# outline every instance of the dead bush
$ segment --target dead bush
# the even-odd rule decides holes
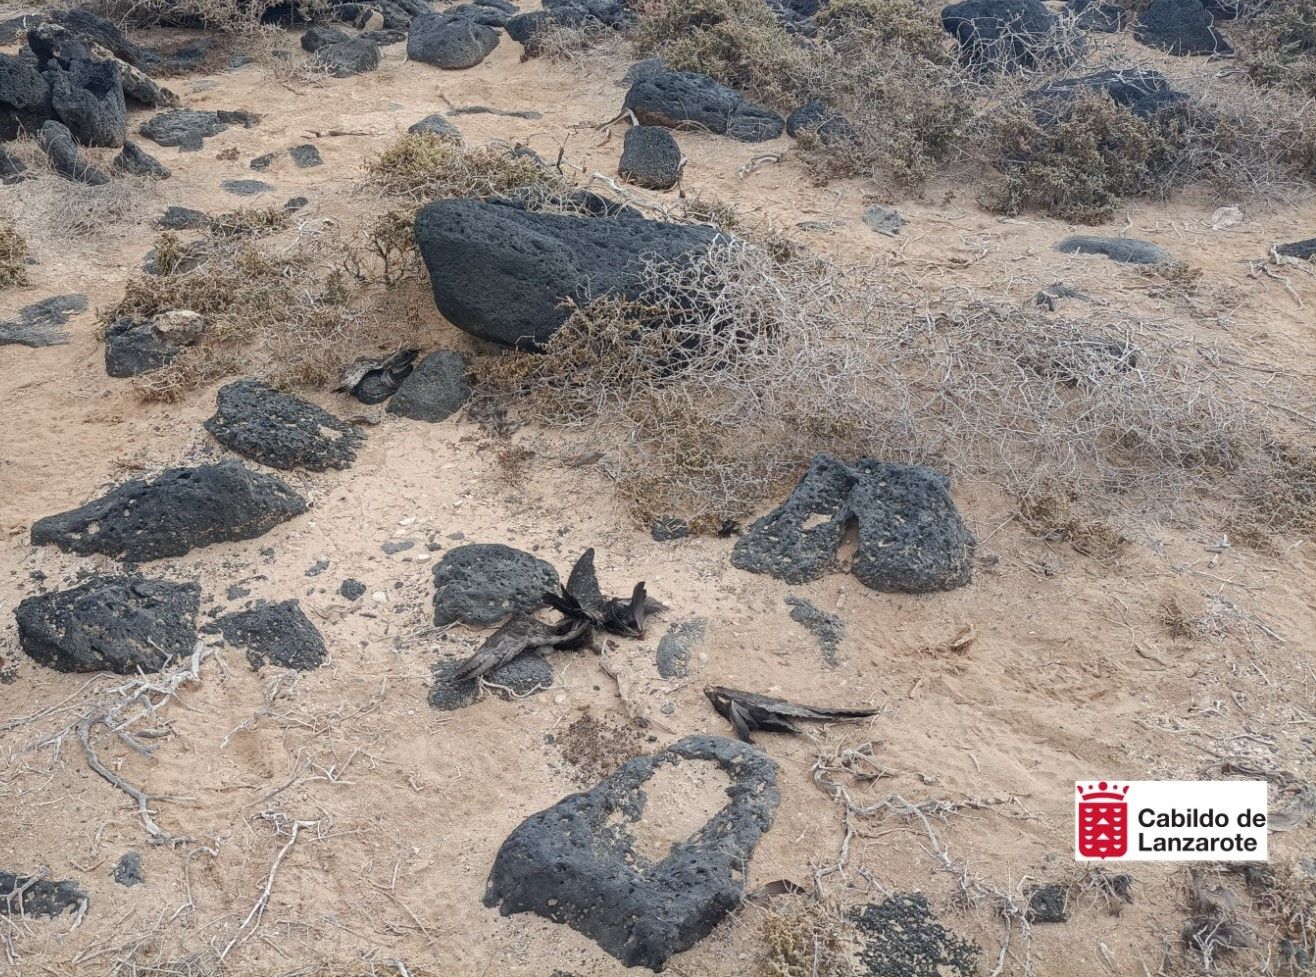
[[[1274,539],[1316,538],[1316,455],[1311,449],[1271,443],[1262,448],[1264,462],[1248,472],[1243,480],[1241,502],[1229,523],[1230,537],[1246,545],[1265,547]]]
[[[1274,0],[1262,6],[1253,16],[1246,18],[1231,33],[1240,49],[1241,62],[1252,78],[1263,86],[1288,89],[1302,95],[1316,95],[1316,6],[1306,0]]]
[[[972,90],[959,67],[940,59],[933,59],[899,41],[884,41],[857,30],[827,42],[809,87],[809,97],[818,98],[841,120],[838,131],[822,130],[799,139],[804,160],[817,180],[824,182],[838,178],[862,177],[912,190],[921,187],[943,166],[961,154],[974,114]]]
[[[97,312],[102,329],[125,317],[141,321],[172,309],[197,312],[205,322],[204,335],[196,345],[184,347],[171,364],[137,379],[137,387],[146,399],[170,401],[199,386],[232,376],[253,376],[281,387],[323,385],[336,378],[338,370],[359,351],[421,344],[396,322],[382,323],[355,305],[345,276],[339,268],[345,244],[330,232],[303,230],[289,240],[232,236],[222,230],[187,249],[203,256],[200,264],[190,270],[176,260],[182,244],[176,235],[162,234],[155,244],[160,275],[141,274],[129,280],[121,300]]]
[[[0,219],[0,290],[28,285],[27,264],[28,253],[26,241],[13,224],[7,219]]]
[[[423,203],[443,198],[508,196],[536,202],[570,191],[570,183],[527,149],[495,146],[471,149],[446,141],[431,133],[406,134],[367,166],[368,183],[388,193]]]
[[[801,252],[775,256],[762,247],[732,240],[689,267],[650,267],[643,293],[634,302],[611,298],[580,305],[551,340],[544,355],[510,354],[482,358],[475,366],[486,393],[529,417],[547,421],[605,453],[619,494],[644,519],[676,514],[707,530],[739,517],[773,496],[819,451],[925,463],[1027,494],[1047,478],[1056,478],[1083,499],[1083,512],[1055,522],[1076,546],[1112,553],[1122,541],[1111,520],[1151,508],[1168,516],[1190,492],[1212,490],[1217,497],[1269,463],[1259,452],[1266,423],[1216,370],[1202,370],[1135,323],[1073,322],[998,303],[949,300],[920,305],[894,295],[871,270],[841,268]]]
[[[835,40],[848,35],[861,35],[867,44],[876,44],[886,48],[897,47],[933,63],[948,63],[952,60],[947,34],[940,26],[939,17],[935,11],[912,0],[835,0],[820,11],[813,19],[826,39]]]
[[[849,951],[854,942],[854,928],[835,910],[820,904],[791,899],[785,906],[776,905],[764,915],[760,930],[765,949],[758,973],[762,977],[847,977],[854,973]]]
[[[632,35],[638,55],[645,57],[661,57],[672,69],[704,73],[731,87],[747,90],[779,106],[796,101],[813,73],[811,49],[783,30],[767,5],[760,0],[694,0],[690,2],[655,0],[643,9]]]
[[[286,229],[291,224],[292,216],[290,212],[280,207],[267,207],[265,208],[241,208],[212,217],[207,229],[210,235],[216,239],[253,238],[275,233]]]
[[[1151,121],[1140,118],[1099,91],[1078,98],[1058,111],[1039,112],[1027,103],[1002,115],[992,128],[988,153],[1005,175],[1004,183],[986,193],[983,203],[991,209],[1012,215],[1033,208],[1059,218],[1082,223],[1099,223],[1108,219],[1123,200],[1150,191],[1158,176],[1169,168],[1175,149],[1171,135]]]
[[[1259,99],[1247,92],[1227,91],[1198,79],[1183,79],[1189,98],[1140,117],[1097,90],[1068,101],[1004,100],[1010,106],[980,119],[987,162],[1002,173],[1005,181],[986,190],[982,202],[991,209],[1010,214],[1032,209],[1081,224],[1107,221],[1122,202],[1135,197],[1165,198],[1191,185],[1204,184],[1220,190],[1264,197],[1283,197],[1299,190],[1316,175],[1316,119],[1309,110],[1286,99]]]

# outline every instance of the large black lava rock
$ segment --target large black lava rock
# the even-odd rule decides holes
[[[502,544],[468,544],[449,551],[434,568],[436,591],[434,600],[435,624],[443,626],[459,621],[479,626],[491,626],[515,611],[531,612],[544,605],[543,595],[547,592],[558,593],[561,589],[560,578],[552,565],[527,553]]]
[[[1073,253],[1091,255],[1101,255],[1119,263],[1130,264],[1164,264],[1172,261],[1171,254],[1153,243],[1131,238],[1119,238],[1091,235],[1072,235],[1057,243],[1056,250],[1062,253]]]
[[[190,550],[215,543],[256,538],[284,521],[306,512],[306,502],[280,479],[250,470],[233,460],[212,465],[168,469],[150,481],[133,479],[81,507],[37,521],[30,530],[33,545],[54,544],[63,550],[80,555],[102,554],[124,561],[136,562],[186,555]]]
[[[957,39],[960,62],[977,69],[988,68],[1015,69],[1032,67],[1055,50],[1055,32],[1058,20],[1041,0],[963,0],[943,8],[941,16],[943,29]]]
[[[785,122],[777,113],[752,103],[735,91],[703,74],[678,71],[663,71],[635,79],[625,98],[622,109],[632,111],[641,124],[680,129],[702,129],[750,143],[775,139],[783,133]]]
[[[22,129],[35,131],[52,115],[50,85],[36,67],[25,60],[0,52],[0,139],[7,140],[14,139]]]
[[[499,32],[463,12],[435,12],[431,11],[414,18],[410,25],[407,43],[407,55],[409,60],[422,62],[450,70],[464,69],[476,66],[495,49],[499,42]]]
[[[27,655],[43,665],[64,672],[112,671],[121,674],[158,671],[172,659],[190,655],[195,641],[195,623],[201,592],[197,583],[175,583],[135,577],[98,577],[71,589],[26,598],[15,608],[20,646]]]
[[[587,935],[624,964],[661,970],[670,956],[692,947],[741,903],[748,863],[762,834],[772,826],[778,801],[777,764],[753,746],[718,737],[689,736],[654,756],[633,758],[589,791],[571,795],[527,819],[502,843],[491,872],[484,902],[507,915],[531,911]],[[731,781],[725,805],[687,840],[674,844],[663,859],[652,862],[637,850],[630,827],[645,816],[645,782],[662,767],[702,761],[717,764]]]
[[[1214,17],[1199,0],[1156,0],[1140,15],[1134,33],[1136,39],[1143,44],[1179,56],[1232,53],[1233,47],[1214,29]]]
[[[207,632],[219,632],[228,644],[244,649],[252,669],[257,670],[266,664],[299,670],[310,670],[322,665],[327,653],[321,634],[300,608],[299,602],[294,599],[276,603],[260,603],[249,609],[221,617],[206,628]]]
[[[220,389],[217,398],[217,413],[205,422],[206,430],[227,448],[268,466],[284,470],[299,468],[320,472],[332,469],[346,469],[352,464],[363,436],[359,430],[315,405],[275,390],[257,381],[248,379],[231,383]]]
[[[607,296],[639,297],[645,259],[673,262],[706,250],[717,235],[711,228],[634,219],[619,220],[533,212],[492,202],[460,199],[435,202],[422,209],[416,217],[415,237],[429,273],[437,308],[453,325],[480,338],[524,349],[541,348],[570,314],[562,302]]]
[[[893,464],[863,458],[851,466],[828,455],[818,456],[785,503],[757,521],[734,546],[732,564],[750,572],[767,573],[794,584],[817,579],[833,565],[841,541],[851,524],[857,525],[859,545],[850,569],[863,585],[884,592],[922,593],[954,589],[969,582],[976,539],[963,523],[949,493],[949,482],[943,475],[921,466]]]
[[[335,78],[344,78],[373,71],[379,66],[381,58],[380,48],[376,43],[366,37],[358,37],[326,45],[317,50],[314,61]]]
[[[1279,255],[1301,259],[1311,259],[1316,257],[1316,237],[1307,240],[1278,245],[1275,250]]]
[[[57,66],[47,70],[46,75],[51,84],[53,110],[70,131],[76,141],[86,146],[123,147],[127,133],[127,110],[118,65],[113,61],[76,60],[66,72]]]

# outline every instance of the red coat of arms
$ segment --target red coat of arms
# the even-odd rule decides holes
[[[1121,789],[1115,784],[1102,781],[1095,785],[1078,786],[1077,825],[1077,851],[1080,856],[1090,858],[1119,858],[1125,856],[1128,847],[1126,785]]]

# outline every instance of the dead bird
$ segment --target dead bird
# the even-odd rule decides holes
[[[402,349],[386,357],[380,358],[361,357],[355,360],[341,371],[339,385],[334,388],[334,392],[349,393],[364,404],[376,404],[388,399],[412,371],[420,349]]]
[[[484,642],[469,659],[453,672],[450,678],[456,681],[476,679],[510,662],[521,654],[536,649],[550,647],[568,648],[581,646],[588,640],[591,628],[588,622],[569,618],[554,625],[546,624],[524,612],[518,611]]]
[[[849,709],[801,705],[787,700],[711,685],[704,690],[717,712],[730,721],[743,741],[752,743],[750,731],[765,731],[791,733],[802,732],[793,720],[840,721],[868,718],[877,714],[879,709]]]
[[[587,622],[592,627],[623,637],[639,637],[643,635],[646,615],[666,610],[666,605],[647,597],[644,581],[636,584],[629,599],[606,597],[601,590],[594,565],[595,550],[591,547],[583,553],[574,566],[562,593],[545,592],[544,601],[570,619]]]

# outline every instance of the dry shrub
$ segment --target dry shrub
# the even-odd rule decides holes
[[[254,238],[276,233],[284,230],[289,227],[292,221],[292,214],[281,207],[271,207],[261,208],[242,208],[215,216],[211,219],[207,229],[211,236],[217,239]]]
[[[986,161],[1004,174],[1004,182],[988,190],[982,202],[994,210],[1014,214],[1029,208],[1079,223],[1103,223],[1126,199],[1145,196],[1162,199],[1193,184],[1205,184],[1223,192],[1280,198],[1301,190],[1316,174],[1316,118],[1311,109],[1283,96],[1260,97],[1249,89],[1224,88],[1199,77],[1175,80],[1190,98],[1163,107],[1144,117],[1135,114],[1099,91],[1041,105],[1025,98],[1001,99],[1009,107],[981,119]]]
[[[1297,448],[1283,444],[1269,443],[1262,449],[1267,463],[1247,472],[1243,481],[1241,502],[1229,524],[1230,536],[1242,544],[1263,547],[1274,538],[1316,538],[1316,455],[1311,448]]]
[[[306,230],[285,241],[216,235],[201,241],[202,264],[183,272],[175,259],[181,244],[176,235],[162,234],[155,244],[161,275],[142,274],[128,280],[122,300],[97,312],[102,329],[122,318],[142,320],[173,309],[197,312],[207,324],[202,338],[195,346],[184,347],[172,363],[135,381],[145,399],[173,401],[190,389],[233,376],[253,376],[281,387],[324,384],[336,378],[338,370],[360,350],[405,346],[412,338],[394,322],[384,324],[353,306],[344,275],[337,267],[345,246],[334,235]]]
[[[805,159],[819,180],[865,175],[917,187],[928,179],[934,167],[951,156],[972,112],[965,74],[949,59],[945,36],[934,13],[912,0],[842,0],[825,8],[816,18],[817,36],[807,41],[782,29],[763,0],[700,0],[693,4],[664,1],[646,7],[633,33],[638,54],[661,57],[673,68],[704,73],[786,112],[815,99],[846,122],[843,138],[806,136],[801,141]]]
[[[645,6],[632,34],[638,55],[645,57],[661,57],[672,69],[704,73],[732,87],[744,89],[777,105],[794,101],[812,73],[810,49],[782,29],[764,0],[655,0]]]
[[[0,219],[0,290],[28,285],[27,264],[28,253],[26,241],[9,219]]]
[[[1128,544],[1127,538],[1104,521],[1083,515],[1084,501],[1078,487],[1053,476],[1047,476],[1029,486],[1019,499],[1019,517],[1023,525],[1032,532],[1045,540],[1069,542],[1078,552],[1095,557],[1113,557],[1122,553]]]
[[[819,12],[815,20],[824,37],[832,40],[855,34],[861,35],[865,43],[901,49],[935,63],[948,63],[951,59],[947,36],[934,13],[914,0],[835,0]]]
[[[799,140],[805,163],[821,182],[837,178],[862,177],[915,189],[927,182],[941,166],[960,155],[974,113],[971,90],[958,66],[929,58],[899,42],[883,42],[856,30],[829,42],[809,89],[845,122],[837,135],[813,134]]]
[[[533,202],[564,193],[570,189],[569,182],[527,150],[497,146],[471,149],[446,141],[431,133],[405,134],[367,167],[368,182],[387,193],[407,197],[419,203],[448,198],[510,196]]]
[[[521,60],[525,61],[534,58],[542,58],[551,62],[564,62],[575,61],[583,55],[601,46],[616,36],[616,32],[611,28],[595,20],[576,26],[552,22],[541,24],[525,44]]]
[[[1316,95],[1316,6],[1308,0],[1273,0],[1230,32],[1240,49],[1242,62],[1251,77],[1262,86],[1288,89],[1299,94]]]
[[[710,530],[773,497],[819,451],[925,463],[1004,486],[1023,496],[1049,476],[1081,493],[1086,511],[1079,523],[1062,522],[1074,543],[1108,552],[1118,547],[1118,532],[1098,529],[1114,510],[1128,516],[1147,507],[1168,512],[1191,490],[1230,486],[1272,464],[1257,447],[1265,441],[1263,421],[1218,371],[1204,371],[1132,323],[1073,322],[998,303],[954,301],[923,307],[893,294],[871,270],[841,268],[797,252],[780,256],[742,241],[727,241],[690,267],[650,266],[643,294],[633,302],[610,297],[577,307],[542,355],[509,354],[485,358],[476,365],[486,392],[529,416],[555,424],[606,453],[621,496],[643,519],[676,514]]]
[[[1099,223],[1109,218],[1124,199],[1145,193],[1154,185],[1157,175],[1168,169],[1175,149],[1167,134],[1151,120],[1143,120],[1099,91],[1081,96],[1058,112],[1039,113],[1028,103],[1002,115],[993,128],[987,153],[1005,173],[1005,182],[985,194],[984,203],[991,209],[1014,215],[1025,209],[1036,209],[1062,219],[1085,223]]]
[[[349,248],[345,256],[344,270],[358,282],[380,284],[389,288],[409,279],[419,278],[423,272],[423,265],[414,235],[414,213],[409,210],[392,210],[376,218],[364,229],[356,246]]]
[[[775,907],[764,915],[760,932],[765,946],[764,957],[757,972],[761,977],[848,977],[855,972],[850,959],[849,948],[854,942],[854,930],[836,910],[823,905],[793,899],[783,908]]]

